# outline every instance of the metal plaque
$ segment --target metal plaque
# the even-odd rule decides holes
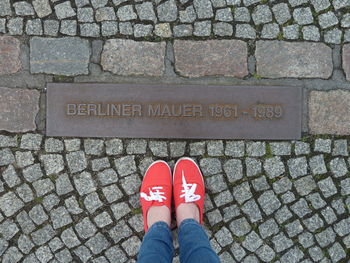
[[[109,137],[144,138],[173,138],[206,139],[296,139],[301,138],[302,91],[301,87],[259,86],[216,86],[180,85],[96,84],[49,83],[47,89],[47,136]]]

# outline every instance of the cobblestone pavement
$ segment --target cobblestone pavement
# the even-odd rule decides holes
[[[304,262],[350,262],[350,191],[348,137],[305,137],[300,141],[287,142],[235,141],[212,140],[208,141],[178,141],[134,139],[130,140],[108,139],[47,138],[39,134],[28,133],[21,135],[0,135],[0,262],[135,262],[141,241],[144,234],[138,192],[144,171],[153,160],[162,159],[173,165],[180,156],[190,156],[197,160],[204,174],[207,188],[205,227],[213,247],[223,262],[279,262],[283,263]],[[179,262],[175,227],[174,230],[176,253],[174,262]]]
[[[90,37],[113,37],[111,36],[142,38],[199,37],[199,38],[232,37],[244,39],[279,39],[317,41],[335,44],[350,42],[350,2],[346,0],[189,0],[155,0],[149,1],[139,0],[135,1],[121,0],[78,0],[66,1],[46,0],[20,1],[0,0],[0,33],[7,33],[11,35],[37,35],[56,36],[60,35]]]

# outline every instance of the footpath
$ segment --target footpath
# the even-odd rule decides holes
[[[135,262],[144,233],[138,193],[144,172],[153,160],[163,159],[173,166],[179,157],[188,156],[197,160],[204,175],[207,188],[204,222],[212,245],[223,263],[241,262],[245,263],[262,262],[289,263],[306,262],[350,262],[350,165],[349,150],[350,136],[350,2],[346,0],[154,0],[75,0],[68,1],[44,0],[20,1],[0,0],[0,263],[89,262],[100,263]],[[280,86],[303,87],[302,139],[290,141],[221,140],[148,139],[57,137],[46,137],[46,96],[48,83],[179,84],[245,86]],[[179,262],[176,230],[174,225],[175,262]]]

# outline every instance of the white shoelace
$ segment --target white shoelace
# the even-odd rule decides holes
[[[187,184],[184,174],[184,171],[182,171],[182,186],[184,189],[180,191],[184,194],[180,195],[180,198],[184,197],[186,203],[190,202],[194,202],[199,200],[201,197],[200,195],[196,195],[195,193],[197,186],[197,184]]]
[[[143,198],[147,201],[154,201],[163,202],[161,201],[168,199],[164,196],[165,192],[159,192],[164,188],[160,186],[156,186],[156,187],[149,188],[149,197],[146,193],[142,192],[140,194],[141,198]]]

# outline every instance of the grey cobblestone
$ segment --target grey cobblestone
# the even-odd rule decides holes
[[[96,148],[85,145],[88,140],[38,137],[38,150],[32,147],[18,149],[17,138],[7,134],[0,143],[0,150],[7,149],[4,153],[11,157],[11,163],[1,166],[0,179],[0,261],[14,256],[14,251],[4,252],[8,246],[17,247],[25,262],[68,262],[72,261],[103,262],[110,260],[117,262],[135,262],[143,229],[143,224],[138,193],[142,176],[150,163],[160,157],[164,158],[173,166],[177,158],[189,153],[196,158],[204,175],[207,191],[205,206],[205,221],[209,226],[205,228],[214,247],[221,259],[231,262],[309,262],[348,261],[347,250],[350,246],[349,210],[350,198],[350,182],[347,177],[349,168],[347,139],[341,138],[331,139],[317,138],[310,140],[290,142],[227,141],[219,140],[189,142],[183,141],[154,140],[90,139],[100,145]],[[82,156],[85,163],[79,172],[71,172],[71,168]],[[69,162],[67,156],[78,152],[80,156]],[[24,135],[20,135],[18,141],[22,144]]]

